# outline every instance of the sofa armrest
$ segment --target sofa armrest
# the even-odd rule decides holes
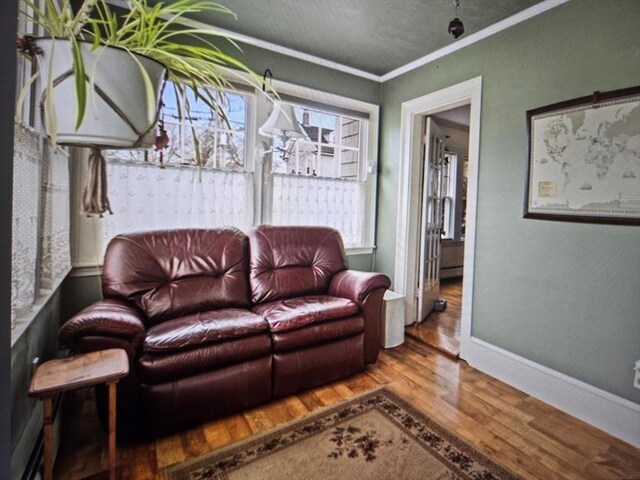
[[[340,297],[347,298],[355,302],[361,306],[369,294],[373,291],[379,289],[388,289],[391,283],[389,278],[385,275],[381,273],[369,272],[363,272],[351,270],[346,270],[336,274],[331,281],[329,288],[329,295]]]
[[[125,343],[131,345],[135,351],[141,345],[145,335],[145,328],[142,318],[142,314],[134,307],[122,301],[114,299],[104,299],[83,310],[62,325],[59,331],[58,336],[60,343],[73,349],[87,338],[113,339],[114,343],[121,345]]]
[[[381,347],[381,327],[383,315],[383,295],[390,285],[390,280],[385,274],[347,270],[338,273],[333,278],[329,287],[329,295],[351,299],[358,304],[365,322],[364,343],[364,358],[366,365],[376,361]]]

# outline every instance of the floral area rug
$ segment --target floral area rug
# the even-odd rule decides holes
[[[484,480],[511,480],[517,477],[482,454],[390,391],[383,388],[298,420],[257,437],[253,437],[196,459],[165,470],[166,480],[272,480],[357,479]]]

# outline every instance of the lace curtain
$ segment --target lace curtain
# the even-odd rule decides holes
[[[67,150],[46,148],[43,155],[42,176],[41,252],[40,269],[41,288],[49,290],[55,287],[57,282],[61,280],[68,272],[71,266],[70,261],[70,214],[69,156]]]
[[[364,244],[365,202],[365,183],[357,180],[336,179],[307,176],[273,174],[273,192],[271,220],[274,225],[324,225],[334,227],[340,231],[346,246],[355,246]]]
[[[108,182],[109,194],[113,215],[105,215],[103,225],[104,249],[111,238],[118,234],[161,229],[194,227],[205,228],[232,225],[246,231],[253,226],[253,194],[252,177],[250,173],[204,169],[198,169],[192,166],[169,166],[161,169],[157,164],[131,163],[113,160],[109,160],[108,169]]]
[[[41,289],[51,289],[65,277],[70,267],[69,222],[69,168],[68,153],[62,149],[53,149],[41,141],[40,136],[32,129],[18,125],[15,129],[13,196],[12,277],[12,292],[11,325],[13,329],[20,318],[30,313]]]

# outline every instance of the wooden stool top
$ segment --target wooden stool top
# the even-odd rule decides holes
[[[110,383],[128,375],[129,369],[128,357],[124,349],[107,349],[48,361],[37,367],[30,384],[28,395],[34,397],[49,397],[65,391],[103,383]]]

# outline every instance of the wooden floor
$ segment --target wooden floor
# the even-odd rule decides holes
[[[462,298],[462,277],[450,279],[441,280],[440,293],[440,297],[447,300],[447,308],[441,312],[432,311],[424,321],[415,326],[410,326],[405,329],[406,335],[411,336],[442,352],[455,358],[459,357],[460,349],[460,333]]]
[[[402,346],[382,352],[377,363],[357,376],[274,402],[194,429],[146,443],[118,446],[118,479],[161,480],[163,468],[200,455],[305,415],[312,411],[338,402],[381,385],[386,385],[437,421],[507,468],[527,479],[640,479],[640,449],[635,448],[498,381],[409,337]],[[103,434],[99,428],[90,392],[85,392],[72,398],[73,415],[67,415],[62,445],[56,466],[56,478],[68,480],[106,478],[106,452]]]

